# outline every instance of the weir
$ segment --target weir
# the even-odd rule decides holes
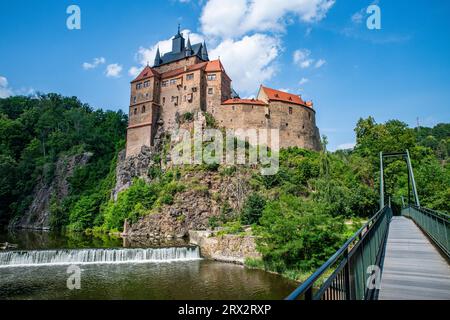
[[[168,248],[147,248],[113,249],[78,249],[44,250],[22,251],[14,251],[0,252],[0,268],[11,267],[36,266],[53,265],[86,264],[103,264],[126,263],[161,263],[168,262],[197,260],[201,259],[198,247],[172,247]]]

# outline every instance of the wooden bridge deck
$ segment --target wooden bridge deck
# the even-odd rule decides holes
[[[379,295],[379,300],[425,300],[429,299],[444,300],[450,299],[450,267],[446,260],[440,254],[437,248],[432,245],[430,241],[416,225],[413,221],[405,217],[393,217],[390,225],[384,261],[384,264]]]

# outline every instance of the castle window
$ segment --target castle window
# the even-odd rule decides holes
[[[214,93],[213,89],[214,88],[210,87],[208,89],[208,94],[211,95]]]
[[[187,95],[187,98],[188,102],[192,102],[193,100],[193,94],[191,93]]]
[[[235,106],[233,104],[232,108],[233,112],[235,110]]]
[[[163,106],[165,103],[165,97],[163,97],[162,100]]]
[[[133,102],[136,103],[137,97],[135,95],[133,98]]]
[[[208,74],[207,76],[207,80],[209,81],[213,81],[216,80],[216,76],[217,78],[216,74]]]
[[[292,107],[289,107],[289,114],[292,114],[293,112],[293,111]]]
[[[171,98],[171,102],[174,102],[174,105],[177,106],[178,104],[178,96],[172,96]]]
[[[194,74],[192,72],[191,74],[187,74],[186,76],[186,80],[192,80],[194,78]]]
[[[168,84],[168,80],[164,80],[163,82],[162,80],[162,87],[167,87]]]
[[[145,81],[144,83],[144,87],[149,87],[149,81]]]
[[[142,85],[142,83],[138,83],[137,85],[136,83],[136,88],[137,90],[141,89]]]
[[[146,107],[144,104],[142,107],[142,113],[145,113],[146,111]]]
[[[137,108],[134,108],[134,115],[138,114],[137,113]]]
[[[192,91],[195,92],[197,92],[197,87],[192,87]]]
[[[286,123],[285,126],[288,127],[288,123]]]
[[[171,79],[170,81],[170,85],[174,85],[177,84],[177,79]]]

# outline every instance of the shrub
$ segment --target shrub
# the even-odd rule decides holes
[[[246,200],[242,210],[240,219],[243,224],[255,224],[259,223],[259,219],[262,215],[266,203],[266,199],[257,193],[252,193]]]

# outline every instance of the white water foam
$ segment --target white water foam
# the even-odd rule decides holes
[[[22,251],[14,251],[0,252],[0,268],[11,267],[18,267],[60,265],[83,264],[108,264],[131,263],[166,263],[170,262],[199,260],[201,259],[198,247],[172,247],[168,248],[149,248],[117,249],[78,249],[44,250]]]

